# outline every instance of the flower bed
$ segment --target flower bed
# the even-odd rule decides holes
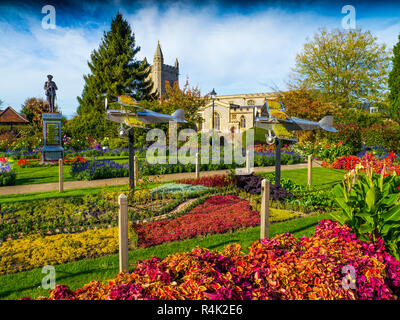
[[[3,157],[0,157],[0,186],[14,185],[16,181],[16,174],[12,167],[11,163],[9,162],[7,158]]]
[[[235,186],[240,189],[250,194],[261,194],[261,183],[264,178],[260,175],[251,174],[249,175],[239,175],[235,177]],[[294,196],[288,191],[285,188],[276,186],[274,184],[270,184],[270,198],[273,200],[283,200]]]
[[[178,183],[194,185],[200,185],[208,187],[220,187],[220,188],[229,186],[233,185],[234,181],[233,180],[230,176],[226,175],[219,175],[215,176],[207,177],[202,177],[195,179],[186,179],[178,180]]]
[[[119,247],[118,228],[91,230],[75,234],[62,234],[43,237],[39,235],[32,235],[23,239],[14,240],[3,242],[0,246],[0,274],[13,273],[28,270],[46,265],[51,265],[64,263],[81,259],[92,258],[107,254],[111,254],[117,252]],[[131,243],[135,244],[135,238],[131,233]]]
[[[322,165],[324,167],[338,169],[350,170],[354,170],[358,164],[362,168],[372,167],[375,173],[381,173],[384,168],[386,173],[390,173],[395,172],[400,176],[400,165],[397,161],[398,156],[392,152],[390,153],[384,158],[379,159],[372,154],[367,152],[362,158],[354,156],[350,156],[342,157],[336,159],[331,163],[323,162]]]
[[[39,297],[40,300],[110,300],[175,299],[196,300],[219,299],[223,300],[278,299],[286,300],[293,299],[344,299],[348,300],[387,299],[396,299],[400,291],[400,262],[387,254],[381,240],[373,244],[359,241],[347,226],[341,226],[336,222],[322,219],[316,228],[315,234],[309,238],[296,239],[290,234],[280,234],[271,239],[254,242],[249,248],[249,254],[243,254],[239,245],[233,244],[226,246],[222,252],[198,248],[186,253],[176,253],[162,260],[156,257],[145,261],[137,261],[135,269],[130,274],[120,273],[113,279],[105,283],[93,281],[73,291],[66,286],[59,285],[49,293],[49,297]],[[344,267],[354,272],[350,286],[345,278]]]
[[[129,172],[127,163],[123,164],[122,165],[108,159],[103,160],[97,160],[82,162],[76,162],[72,164],[71,169],[71,176],[79,180],[90,180],[108,178],[124,177],[128,176]]]
[[[150,194],[166,194],[187,193],[191,193],[205,190],[209,189],[207,187],[200,185],[191,185],[185,184],[171,183],[167,183],[152,189],[150,192],[152,193]]]
[[[148,247],[168,242],[192,238],[197,236],[218,233],[222,233],[237,229],[259,225],[260,220],[259,213],[250,209],[249,202],[233,195],[220,196],[216,195],[211,197],[202,204],[195,207],[188,214],[178,217],[172,219],[155,221],[134,226],[135,233],[138,235],[138,242],[140,247]]]

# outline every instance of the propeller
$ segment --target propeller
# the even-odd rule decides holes
[[[264,135],[266,136],[266,142],[270,145],[274,144],[275,142],[276,137],[272,136],[271,130],[268,130],[268,134]]]

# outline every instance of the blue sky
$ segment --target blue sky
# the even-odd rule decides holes
[[[187,76],[191,85],[198,85],[204,94],[214,88],[218,94],[269,92],[275,87],[285,89],[297,53],[301,52],[304,43],[320,28],[342,28],[342,6],[353,5],[356,11],[356,26],[369,30],[391,49],[397,41],[400,30],[400,4],[395,2],[323,1],[217,1],[110,1],[106,2],[62,1],[46,1],[0,2],[0,99],[4,101],[3,107],[10,105],[18,111],[27,97],[44,97],[43,85],[47,74],[52,74],[58,86],[58,103],[64,115],[73,116],[78,105],[76,97],[80,95],[84,86],[83,75],[89,72],[87,64],[91,52],[98,47],[104,32],[109,30],[111,20],[119,9],[131,25],[136,37],[136,44],[142,48],[137,57],[152,62],[157,40],[161,43],[165,63],[172,65],[177,57],[180,64],[180,84],[183,85]],[[56,8],[56,29],[42,29],[42,7],[49,4]]]

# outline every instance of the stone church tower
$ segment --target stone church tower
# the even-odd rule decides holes
[[[157,92],[159,96],[165,93],[165,82],[169,81],[172,87],[173,82],[178,82],[179,86],[179,66],[178,59],[175,60],[174,66],[164,64],[164,60],[159,41],[155,53],[153,60],[153,64],[151,67],[151,71],[150,76],[153,82],[153,92]]]

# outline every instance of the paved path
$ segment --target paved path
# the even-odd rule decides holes
[[[45,192],[58,190],[58,183],[46,183],[42,184],[21,185],[0,187],[0,195],[22,194],[27,193]],[[119,178],[103,179],[88,181],[74,181],[64,182],[64,190],[69,189],[100,187],[118,185],[128,185],[128,177],[124,178]],[[156,176],[149,176],[149,181],[170,181],[188,178],[195,178],[195,172],[186,172],[184,173],[168,174]],[[217,175],[230,174],[230,170],[218,170],[216,171],[204,171],[200,172],[200,177]],[[281,169],[284,170],[307,168],[307,163],[300,163],[302,164],[286,165],[282,165]],[[272,172],[276,169],[273,165],[268,167],[255,167],[254,170],[256,173],[263,172]],[[313,166],[318,167],[319,165],[314,163]]]

